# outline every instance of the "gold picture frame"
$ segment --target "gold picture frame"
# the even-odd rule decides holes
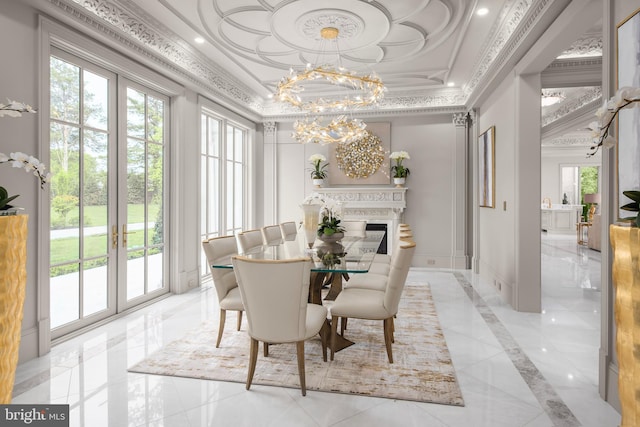
[[[492,126],[479,136],[478,141],[478,162],[479,184],[479,206],[484,207],[495,208],[495,126]]]

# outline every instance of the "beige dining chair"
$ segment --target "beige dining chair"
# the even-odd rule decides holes
[[[240,232],[236,234],[237,242],[237,246],[238,252],[242,254],[247,252],[253,248],[259,247],[263,245],[263,240],[262,231],[259,229],[253,229]]]
[[[212,238],[202,242],[203,249],[206,255],[207,259],[218,298],[220,310],[220,315],[218,335],[216,343],[216,349],[220,346],[222,336],[225,324],[227,310],[237,311],[237,330],[240,331],[242,320],[242,313],[244,309],[242,302],[235,275],[232,269],[212,268],[212,264],[230,264],[232,256],[237,254],[237,244],[234,236],[225,236],[223,237]]]
[[[304,342],[318,334],[327,319],[327,309],[321,305],[307,303],[309,293],[311,262],[310,258],[300,258],[288,260],[257,260],[235,255],[232,260],[246,314],[248,326],[248,333],[251,338],[250,357],[246,386],[249,391],[255,371],[259,342],[268,343],[296,343],[298,367],[302,395],[306,396]],[[326,343],[326,334],[322,334],[321,339],[323,350],[323,359],[327,360]]]
[[[340,293],[331,306],[331,360],[333,360],[336,348],[337,336],[337,325],[338,319],[352,318],[383,321],[384,339],[389,363],[393,363],[392,347],[394,328],[393,318],[397,314],[399,303],[416,247],[415,241],[401,241],[398,247],[398,254],[394,257],[384,290],[357,288],[346,288]]]
[[[296,223],[293,221],[288,221],[280,224],[280,227],[282,239],[286,241],[295,240],[295,239],[297,235],[297,230]]]
[[[344,236],[366,237],[366,229],[367,221],[363,220],[343,220],[339,223],[344,229]]]
[[[282,242],[282,237],[281,230],[279,225],[272,225],[266,226],[261,228],[262,237],[263,241],[263,244],[267,245],[271,245],[278,244]]]

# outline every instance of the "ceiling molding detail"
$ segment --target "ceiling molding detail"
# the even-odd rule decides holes
[[[591,106],[595,101],[599,101],[602,97],[602,92],[601,87],[592,87],[587,90],[577,98],[571,99],[561,103],[560,107],[543,116],[541,120],[541,126],[544,127],[557,121],[571,114],[572,114],[586,106]]]
[[[566,50],[557,59],[592,57],[602,56],[603,44],[602,34],[597,34],[595,35],[588,35],[577,40]]]
[[[85,1],[81,0],[49,0],[50,3],[59,8],[66,14],[75,18],[82,17],[82,20],[120,44],[124,45],[149,59],[178,74],[190,81],[214,94],[231,101],[238,108],[251,116],[262,113],[262,99],[252,94],[250,89],[226,71],[213,62],[195,52],[169,29],[153,19],[138,8],[131,5],[125,7],[116,1],[102,0]],[[74,5],[91,14],[89,16],[81,12]]]
[[[481,83],[490,75],[489,69],[493,67],[501,68],[511,56],[519,44],[547,7],[553,0],[516,0],[506,2],[500,14],[506,15],[506,19],[498,18],[489,38],[490,41],[486,47],[480,51],[479,60],[474,68],[474,73],[464,89],[467,100]],[[503,25],[498,28],[498,22]],[[526,22],[522,22],[527,17]]]
[[[566,136],[568,137],[563,137],[546,140],[542,142],[541,146],[546,147],[551,147],[574,146],[590,146],[593,144],[593,140],[587,136]],[[586,151],[585,154],[586,157]]]

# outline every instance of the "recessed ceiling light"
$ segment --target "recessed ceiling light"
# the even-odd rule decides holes
[[[204,38],[200,37],[196,37],[194,40],[196,43],[201,44],[205,42]]]
[[[490,11],[486,8],[479,8],[476,12],[477,15],[480,16],[484,16],[488,14],[489,12]]]
[[[447,85],[449,87],[454,87],[455,85],[455,83],[453,82],[448,82]]]

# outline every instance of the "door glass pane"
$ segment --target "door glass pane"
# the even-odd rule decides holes
[[[84,262],[83,291],[83,311],[84,317],[106,309],[108,304],[108,283],[107,260],[106,256]]]
[[[129,251],[127,258],[127,300],[144,295],[145,291],[145,250],[138,250],[136,251]]]
[[[98,255],[105,255],[109,249],[109,242],[107,194],[107,185],[108,163],[107,153],[108,149],[107,134],[102,132],[86,130],[84,134],[83,194],[83,215],[84,257],[92,257]]]
[[[51,265],[67,261],[76,261],[79,257],[79,212],[78,208],[80,179],[79,174],[79,129],[74,126],[52,123],[50,127],[50,159],[53,176],[50,183],[51,247]]]
[[[128,87],[127,92],[127,135],[132,137],[145,138],[145,95],[137,90]]]
[[[79,264],[69,264],[59,267],[52,267],[50,271],[50,287],[51,285],[50,300],[51,313],[50,318],[52,329],[80,318],[79,302],[80,298],[79,271]]]
[[[131,234],[126,235],[127,242],[126,248],[138,248],[144,246],[145,242],[144,238],[145,210],[146,178],[145,145],[143,141],[128,138],[127,155],[127,226],[126,231]]]
[[[76,124],[79,123],[80,93],[80,68],[62,60],[52,56],[50,60],[50,118]]]
[[[164,243],[163,227],[163,146],[158,144],[148,144],[148,160],[149,170],[148,185],[146,199],[148,206],[148,210],[147,231],[152,246]]]
[[[159,289],[163,288],[163,276],[162,272],[164,271],[163,262],[163,253],[162,248],[153,248],[149,250],[148,265],[148,292]]]
[[[217,158],[211,158],[209,161],[209,190],[208,194],[209,210],[209,219],[208,234],[214,234],[219,233],[219,220],[220,222],[219,209],[220,206],[219,201],[220,197],[219,190],[219,162]]]
[[[208,142],[209,146],[208,153],[210,156],[214,156],[219,157],[220,133],[220,123],[217,119],[209,118],[208,137],[209,137]]]
[[[108,126],[108,81],[106,78],[85,70],[83,74],[84,90],[83,99],[84,125],[101,130],[107,130]]]

